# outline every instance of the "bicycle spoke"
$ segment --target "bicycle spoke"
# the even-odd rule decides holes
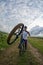
[[[16,25],[14,29],[13,27],[13,29],[10,33],[8,37],[7,42],[9,45],[16,41],[16,40],[21,33],[24,26],[21,22],[19,25],[18,23],[17,27]]]

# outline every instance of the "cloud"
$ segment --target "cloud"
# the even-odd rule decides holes
[[[9,32],[8,31],[8,27],[4,25],[0,25],[0,31]],[[6,30],[7,31],[5,31],[5,30]]]
[[[30,30],[31,36],[42,36],[43,38],[43,27],[41,27],[37,25],[37,26],[34,27]]]
[[[29,24],[34,24],[34,22],[38,22],[35,20],[39,20],[39,17],[41,18],[43,18],[39,16],[41,16],[42,15],[43,16],[42,14],[43,14],[43,1],[41,0],[0,0],[0,23],[1,27],[2,25],[6,27],[5,30],[6,31],[7,29],[7,32],[11,31],[13,27],[19,23],[21,23],[21,22],[28,26],[29,28],[30,26],[30,30],[32,26]],[[3,26],[1,29],[3,30]],[[42,22],[42,19],[41,20]]]

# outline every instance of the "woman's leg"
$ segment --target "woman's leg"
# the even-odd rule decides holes
[[[27,48],[27,40],[25,40],[25,51]]]

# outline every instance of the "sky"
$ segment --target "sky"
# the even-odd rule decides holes
[[[25,24],[28,28],[29,32],[30,31],[32,27],[37,26],[37,25],[43,27],[43,0],[0,0],[0,31],[10,32],[13,28],[14,27],[19,23],[21,23]]]

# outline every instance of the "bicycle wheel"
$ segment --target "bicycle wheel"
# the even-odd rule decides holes
[[[21,24],[16,25],[12,30],[8,36],[7,41],[8,44],[10,45],[17,40],[18,37],[21,33],[23,29],[24,25],[25,24],[19,23]]]

